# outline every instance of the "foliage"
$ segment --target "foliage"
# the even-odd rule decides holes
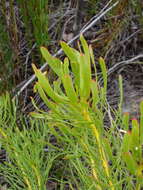
[[[44,45],[48,46],[49,42],[48,28],[49,16],[49,11],[48,0],[34,0],[30,1],[20,0],[16,1],[10,0],[11,1],[2,0],[0,4],[0,11],[1,9],[0,18],[0,68],[1,66],[0,73],[0,94],[6,90],[11,90],[16,85],[26,79],[29,74],[29,63],[33,57],[33,61],[37,60],[40,61],[41,59],[39,52],[39,46]]]
[[[47,182],[51,179],[59,183],[59,188],[64,189],[67,187],[72,190],[76,188],[80,190],[95,189],[110,189],[129,190],[134,189],[138,190],[142,188],[143,184],[142,166],[143,160],[142,156],[143,134],[142,130],[143,122],[143,102],[140,106],[140,124],[135,118],[130,125],[129,114],[122,115],[121,113],[123,90],[121,76],[119,80],[121,94],[121,98],[118,110],[112,110],[108,104],[106,99],[107,89],[107,74],[105,62],[102,58],[98,59],[101,69],[103,87],[101,84],[101,78],[97,75],[92,48],[88,46],[83,36],[80,37],[81,45],[78,51],[68,46],[65,42],[61,42],[61,46],[68,57],[62,63],[59,59],[52,57],[46,48],[41,47],[41,51],[43,56],[57,75],[59,77],[51,86],[45,72],[44,74],[33,65],[34,70],[38,80],[33,89],[39,92],[42,99],[47,106],[49,111],[39,110],[32,98],[32,101],[38,112],[32,112],[31,115],[37,119],[22,118],[17,121],[17,111],[14,103],[7,93],[0,97],[0,139],[1,149],[5,149],[7,153],[7,158],[0,166],[0,170],[6,182],[10,185],[10,189],[25,189],[29,190],[42,189],[46,189]],[[95,80],[92,79],[91,66],[95,71]],[[55,143],[50,141],[50,137],[55,137]],[[52,173],[53,178],[50,178],[50,170]]]
[[[23,0],[18,0],[18,4],[20,8],[20,11],[22,15],[22,18],[24,22],[26,33],[27,38],[30,43],[31,41],[31,48],[33,44],[35,41],[39,47],[41,45],[46,45],[49,43],[48,28],[48,0],[33,0],[29,1]]]
[[[0,142],[1,148],[6,150],[7,155],[7,159],[1,163],[0,168],[0,172],[4,178],[5,182],[10,185],[11,189],[18,190],[22,189],[33,190],[46,190],[46,184],[48,180],[50,171],[53,163],[55,159],[59,156],[58,152],[56,153],[49,147],[47,153],[46,149],[48,142],[49,144],[49,139],[47,134],[48,132],[46,128],[46,123],[41,122],[37,120],[32,120],[28,121],[27,119],[25,122],[24,117],[17,125],[16,116],[16,108],[14,104],[10,99],[8,94],[1,96],[0,99]],[[29,122],[29,124],[26,123]],[[30,128],[27,127],[30,126]]]
[[[140,125],[139,123],[136,119],[132,119],[132,130],[129,130],[129,124],[128,115],[125,115],[124,120],[125,126],[127,131],[125,135],[124,136],[122,146],[122,157],[126,164],[127,168],[132,175],[135,176],[136,180],[136,189],[140,189],[143,184],[143,158],[142,156],[143,152],[142,148],[143,144],[143,102],[141,102],[140,107],[140,115],[141,113],[140,120]]]
[[[96,71],[92,49],[86,42],[82,35],[80,39],[82,47],[80,47],[80,52],[70,47],[66,43],[61,42],[62,49],[68,57],[62,63],[59,59],[52,57],[46,48],[41,47],[41,51],[43,56],[55,73],[57,74],[58,78],[53,84],[53,89],[46,76],[46,73],[43,73],[33,65],[33,68],[38,79],[38,81],[35,85],[34,90],[38,92],[44,102],[50,110],[48,113],[40,110],[35,106],[38,111],[37,113],[33,112],[30,114],[35,117],[47,119],[49,128],[58,141],[58,144],[62,143],[63,147],[61,151],[65,153],[64,159],[68,163],[71,173],[69,181],[74,181],[78,188],[79,189],[122,189],[123,187],[126,189],[140,189],[142,182],[142,149],[142,136],[140,136],[139,126],[136,120],[133,120],[132,125],[133,128],[130,137],[128,132],[129,126],[128,117],[124,116],[122,121],[121,116],[121,103],[120,101],[119,110],[114,111],[114,117],[112,116],[110,108],[106,100],[107,84],[107,75],[106,66],[102,58],[99,59],[103,81],[103,86],[99,85],[99,80]],[[96,80],[92,80],[91,67],[93,65],[95,69],[95,76]],[[123,137],[119,129],[118,130],[118,125],[122,126],[126,124],[122,130],[126,133]],[[109,127],[105,126],[105,118],[106,114],[110,120]],[[69,68],[69,64],[72,70],[72,74]]]

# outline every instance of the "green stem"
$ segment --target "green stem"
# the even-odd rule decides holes
[[[103,167],[108,178],[110,178],[109,170],[108,165],[108,163],[106,157],[105,152],[104,150],[101,142],[99,133],[95,125],[93,124],[91,124],[90,127],[92,128],[93,132],[93,133],[95,136],[98,146],[98,148],[100,155],[103,165]],[[83,112],[83,113],[85,120],[90,121],[88,122],[92,122],[92,121],[89,114],[85,109]],[[112,190],[114,190],[113,184],[111,180],[109,180],[109,185],[110,185]]]

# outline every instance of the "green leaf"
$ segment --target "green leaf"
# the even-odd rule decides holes
[[[138,166],[134,159],[133,158],[130,152],[127,152],[123,154],[123,159],[125,162],[129,171],[132,173],[130,174],[136,175],[137,170]]]
[[[122,144],[122,151],[123,153],[128,152],[130,151],[132,140],[131,131],[128,131],[124,136]]]
[[[72,70],[73,73],[75,78],[75,84],[79,87],[80,76],[79,75],[79,58],[78,58],[80,55],[80,53],[76,50],[68,46],[65,42],[61,41],[61,46],[63,50],[68,57],[69,58]]]
[[[79,52],[73,48],[72,48],[63,41],[60,42],[60,43],[63,50],[72,63],[75,62],[73,63],[78,63],[78,60]],[[77,69],[76,67],[75,70]]]
[[[105,149],[106,152],[109,160],[113,161],[114,159],[112,151],[111,145],[108,139],[109,138],[103,138],[103,141]]]
[[[129,118],[129,113],[124,113],[123,117],[122,118],[122,122],[124,130],[128,131],[129,129],[129,122],[130,116]]]
[[[81,54],[79,58],[80,68],[80,98],[86,100],[88,99],[90,95],[91,81],[91,69],[89,63],[88,63],[86,55],[82,54]]]
[[[132,148],[131,150],[134,158],[136,161],[140,161],[141,157],[142,146],[141,148],[140,143],[140,139],[139,128],[139,124],[137,120],[135,119],[133,119],[132,122],[132,130],[131,134],[132,138],[131,148]]]
[[[43,101],[47,106],[48,108],[56,112],[56,104],[55,103],[51,103],[53,102],[49,100],[44,91],[40,85],[41,84],[37,83],[37,89],[39,94]]]
[[[68,100],[68,98],[63,96],[61,96],[54,92],[54,91],[51,87],[48,80],[44,74],[39,70],[38,70],[34,64],[32,66],[36,76],[37,76],[38,80],[38,82],[43,90],[45,91],[47,95],[51,98],[57,103],[66,103]]]
[[[53,88],[55,92],[59,94],[63,94],[64,95],[61,88],[61,84],[62,82],[60,78],[59,78],[55,81],[53,81]]]
[[[63,79],[62,79],[65,90],[68,97],[71,101],[73,103],[78,103],[78,97],[75,91],[72,80],[70,76],[66,74],[66,75],[63,76]]]
[[[84,52],[86,59],[88,65],[90,66],[90,53],[88,45],[86,41],[83,36],[84,35],[80,35],[80,39]]]
[[[122,77],[123,76],[119,75],[119,84],[120,96],[119,109],[120,116],[122,114],[122,110],[123,100],[123,86]]]
[[[45,113],[43,110],[39,109],[34,100],[33,97],[30,97],[33,105],[36,110],[40,113]],[[37,82],[36,85],[37,87]]]
[[[89,50],[91,61],[92,65],[93,63],[94,69],[95,80],[98,81],[97,71],[95,62],[94,57],[93,49],[92,48],[90,44],[89,49]]]
[[[132,145],[135,146],[139,146],[140,142],[139,135],[139,124],[137,120],[135,119],[133,119],[132,122],[132,133],[131,131],[132,139]]]
[[[50,66],[53,71],[60,77],[62,76],[62,62],[58,59],[52,56],[49,52],[45,47],[41,47],[40,49],[43,57]]]
[[[66,58],[64,59],[63,72],[64,75],[69,75],[69,60],[70,59]]]
[[[35,118],[41,119],[45,119],[45,115],[40,113],[32,112],[30,112],[30,115]]]
[[[98,84],[97,81],[93,80],[92,79],[91,84],[92,98],[93,101],[92,104],[94,108],[98,103],[100,99],[99,96]]]
[[[103,90],[104,88],[104,98],[106,98],[107,86],[107,71],[104,59],[101,57],[99,59],[99,63],[101,68],[103,79],[104,85]]]

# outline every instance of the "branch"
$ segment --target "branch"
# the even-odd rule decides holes
[[[135,62],[133,61],[139,60],[137,59],[143,58],[143,54],[140,54],[130,59],[123,61],[119,62],[112,67],[108,70],[108,76],[117,70],[119,67],[124,66],[130,64]]]

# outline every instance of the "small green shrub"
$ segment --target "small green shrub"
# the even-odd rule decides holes
[[[38,79],[33,89],[39,93],[44,103],[48,106],[49,112],[45,112],[37,108],[33,99],[33,102],[38,112],[31,113],[31,115],[35,117],[47,119],[49,128],[58,141],[58,145],[62,144],[61,152],[64,153],[63,160],[68,163],[67,174],[70,173],[67,178],[69,182],[75,182],[77,189],[101,189],[124,189],[128,190],[135,189],[141,189],[143,179],[142,168],[142,150],[143,138],[141,134],[142,128],[142,118],[141,121],[140,127],[136,120],[132,121],[132,129],[131,133],[128,133],[129,127],[129,120],[127,116],[122,116],[121,112],[122,96],[122,89],[121,92],[121,100],[119,106],[119,110],[112,111],[108,104],[106,99],[107,87],[107,73],[106,66],[102,58],[99,59],[103,82],[103,87],[99,83],[99,78],[96,71],[96,67],[94,60],[93,52],[91,46],[88,46],[82,35],[80,38],[81,45],[80,52],[70,47],[65,43],[61,42],[62,48],[68,58],[65,58],[63,62],[56,58],[51,56],[47,49],[41,46],[41,51],[43,56],[53,71],[57,74],[58,78],[51,86],[45,72],[44,74],[33,65],[34,71]],[[94,67],[95,75],[93,80],[91,69]],[[108,120],[109,120],[105,127],[105,118],[108,114]],[[125,135],[122,135],[118,126],[124,131]],[[142,108],[142,103],[141,106],[141,119],[142,117]],[[120,78],[120,89],[121,87],[121,80]]]

